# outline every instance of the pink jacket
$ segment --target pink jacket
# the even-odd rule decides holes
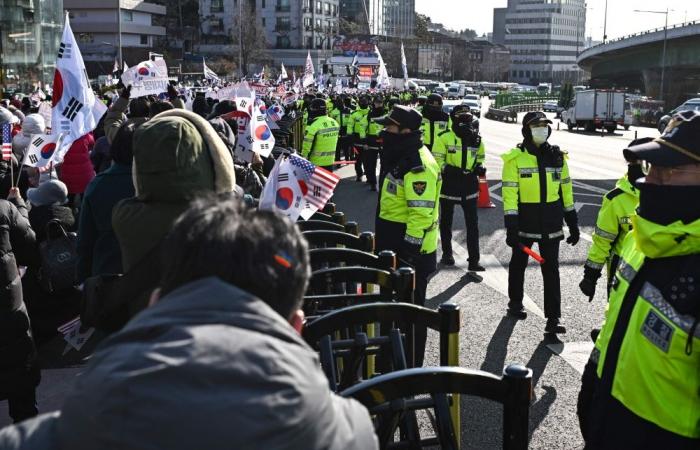
[[[60,169],[60,180],[66,184],[69,194],[74,194],[83,193],[90,182],[95,176],[95,172],[89,157],[89,154],[94,145],[95,141],[92,133],[88,133],[77,140],[73,142],[65,157]]]

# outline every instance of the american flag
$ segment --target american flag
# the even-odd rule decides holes
[[[9,122],[2,125],[2,159],[9,162],[12,158],[12,145],[11,130],[12,126]]]
[[[340,179],[337,175],[325,169],[316,166],[305,159],[293,154],[289,156],[291,164],[295,167],[301,169],[300,180],[306,183],[308,190],[306,193],[305,198],[310,204],[319,209],[323,208],[332,195],[334,190]]]

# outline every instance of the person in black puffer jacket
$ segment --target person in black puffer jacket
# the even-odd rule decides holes
[[[39,283],[39,273],[41,262],[39,251],[40,244],[47,240],[47,225],[53,220],[58,221],[66,232],[75,231],[75,218],[70,207],[66,206],[67,198],[67,186],[55,178],[42,183],[36,188],[30,188],[26,194],[31,206],[28,216],[30,224],[36,235],[36,244],[34,254],[22,282],[25,301],[31,320],[34,338],[39,344],[56,335],[58,326],[78,316],[80,309],[80,292],[74,288],[70,288],[50,293],[44,290]],[[57,231],[52,228],[50,236],[55,238]]]
[[[35,235],[27,218],[27,208],[17,188],[12,188],[7,200],[0,200],[0,284],[2,288],[0,292],[0,400],[9,400],[9,413],[15,423],[37,415],[35,388],[40,383],[40,373],[36,361],[36,350],[31,330],[29,317],[23,299],[22,287],[18,264],[27,265],[32,258],[35,244]]]

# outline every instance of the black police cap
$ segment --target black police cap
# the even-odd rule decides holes
[[[700,164],[700,111],[685,111],[674,115],[661,136],[649,142],[631,146],[624,150],[624,155],[627,160],[636,159],[646,161],[653,165],[665,167],[670,167],[691,164]]]
[[[522,122],[523,126],[528,126],[540,123],[545,123],[550,124],[554,123],[548,119],[544,112],[540,111],[535,112],[530,112],[526,113],[524,117]]]
[[[416,131],[420,129],[422,122],[422,115],[414,109],[401,105],[394,105],[394,106],[390,114],[380,119],[375,119],[375,122],[385,126],[388,125],[397,125],[401,129],[409,129],[413,131]]]

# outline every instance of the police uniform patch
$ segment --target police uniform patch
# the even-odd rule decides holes
[[[653,344],[667,354],[673,334],[673,329],[652,310],[647,315],[642,326],[641,333]]]
[[[387,192],[391,194],[396,195],[397,193],[397,186],[395,183],[389,182],[387,184]]]
[[[427,186],[427,183],[422,181],[417,181],[412,183],[413,188],[414,192],[418,195],[422,195],[425,191]]]

